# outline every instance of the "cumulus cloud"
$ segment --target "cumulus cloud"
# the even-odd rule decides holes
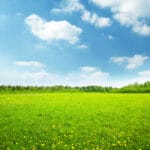
[[[130,70],[134,69],[143,65],[144,63],[149,57],[140,55],[135,55],[132,57],[111,57],[111,61],[113,62],[122,65],[120,64],[125,64],[125,68],[129,70]]]
[[[101,8],[110,8],[110,9],[113,14],[114,18],[118,21],[123,25],[131,28],[132,30],[133,31],[141,35],[145,35],[146,36],[150,35],[150,26],[149,26],[147,21],[150,17],[150,1],[148,0],[106,0],[108,1],[100,0],[90,0],[91,2],[95,4]]]
[[[127,85],[131,83],[136,83],[134,82],[143,83],[146,81],[150,80],[150,70],[145,70],[140,72],[133,78],[122,79],[118,79],[116,80],[111,78],[110,74],[107,72],[105,72],[100,69],[96,67],[90,66],[83,66],[71,72],[64,74],[53,73],[49,71],[47,71],[45,67],[39,68],[36,66],[38,65],[33,65],[33,63],[29,63],[30,65],[27,64],[27,62],[25,63],[20,63],[14,69],[12,64],[11,69],[7,70],[3,68],[3,70],[1,67],[0,80],[0,85],[26,85],[47,86],[59,85],[78,86],[96,85],[103,86],[108,86],[119,87]],[[32,71],[29,66],[31,66],[38,69]],[[20,68],[24,67],[23,70]],[[38,63],[42,64],[41,62]],[[16,62],[12,63],[15,64],[15,63]],[[29,61],[32,62],[34,61]]]
[[[65,20],[61,21],[47,21],[43,19],[39,16],[35,14],[32,14],[25,19],[25,23],[29,26],[33,35],[41,39],[42,40],[49,42],[62,40],[71,43],[69,44],[74,44],[79,41],[79,37],[82,32],[82,29],[72,24]]]
[[[92,79],[94,82],[95,80],[99,83],[98,81],[102,81],[102,79],[107,78],[109,75],[109,73],[104,72],[99,69],[99,68],[88,66],[82,66],[84,67],[80,67],[81,72],[81,76],[85,79],[88,79],[86,80],[87,82],[87,83]]]
[[[92,13],[86,10],[82,13],[84,14],[81,16],[82,20],[89,23],[94,25],[96,27],[100,28],[112,26],[110,25],[112,24],[110,18],[104,17],[100,17],[95,13],[92,14]]]
[[[5,85],[40,85],[44,86],[61,85],[77,86],[92,85],[106,85],[107,81],[106,79],[109,77],[109,73],[101,71],[99,68],[97,68],[89,66],[85,66],[78,68],[74,71],[69,73],[63,74],[65,75],[48,72],[45,67],[39,68],[37,68],[37,63],[30,63],[34,61],[29,62],[25,62],[21,61],[23,62],[14,62],[16,65],[16,67],[11,70],[6,71],[6,70],[1,73],[0,76],[0,85],[4,84]],[[36,68],[35,70],[31,69],[30,68],[30,67],[34,67]],[[22,71],[21,67],[26,67]]]
[[[107,80],[109,76],[109,73],[101,71],[99,68],[88,66],[82,66],[84,67],[80,67],[81,72],[80,72],[77,80],[80,86],[87,85],[102,85],[106,86],[107,84]]]
[[[150,35],[150,26],[146,24],[139,24],[133,27],[133,31],[139,33],[139,34],[147,36]]]
[[[135,80],[137,81],[135,82],[142,83],[143,83],[147,81],[150,81],[150,70],[142,70],[144,71],[140,71],[138,74],[138,76]]]
[[[80,0],[63,0],[61,4],[61,8],[53,8],[51,11],[51,12],[56,13],[71,13],[84,10],[85,9],[83,5],[78,1]]]
[[[112,23],[113,22],[109,19],[111,18],[106,17],[102,17],[96,14],[97,13],[92,13],[86,9],[84,5],[79,2],[81,1],[77,0],[63,0],[61,4],[61,8],[55,8],[51,10],[51,12],[56,13],[70,13],[70,14],[74,12],[81,12],[81,17],[82,21],[84,21],[99,28],[109,27]]]

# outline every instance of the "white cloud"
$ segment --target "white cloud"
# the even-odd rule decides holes
[[[47,72],[43,71],[33,72],[25,70],[26,71],[16,70],[12,70],[10,74],[10,71],[6,71],[0,74],[0,85],[42,85],[43,83],[43,86],[45,81],[44,80],[50,75]]]
[[[97,13],[92,13],[85,8],[83,4],[81,4],[79,0],[63,0],[61,4],[61,8],[55,8],[51,10],[51,12],[56,13],[66,13],[81,12],[81,19],[86,22],[92,24],[90,25],[94,25],[96,27],[100,28],[109,27],[112,23],[110,19],[111,18],[105,17],[101,17],[96,14]]]
[[[77,82],[80,86],[87,85],[101,85],[105,86],[107,85],[107,81],[109,76],[109,73],[101,71],[100,69],[94,67],[88,66],[83,66],[85,67],[80,67],[81,72],[80,73],[77,80],[79,81]]]
[[[77,48],[82,49],[87,49],[89,47],[87,45],[83,44],[82,45],[78,45]]]
[[[8,71],[7,68],[1,68],[0,79],[0,85],[27,85],[46,86],[59,85],[78,86],[96,85],[103,86],[108,86],[119,87],[127,85],[134,82],[143,83],[146,81],[150,80],[150,70],[147,70],[139,72],[138,75],[132,78],[122,79],[117,78],[117,80],[111,78],[110,74],[108,72],[104,72],[102,71],[98,68],[90,66],[85,66],[81,67],[73,72],[68,73],[64,74],[58,74],[49,72],[44,68],[38,68],[35,70],[31,70],[30,67],[24,67],[25,66],[31,66],[36,68],[37,65],[33,65],[32,63],[28,65],[25,63],[21,64],[21,66],[16,65],[15,69],[12,64],[12,66],[11,67],[12,62]],[[24,68],[22,71],[22,65]],[[38,62],[41,64],[43,63]]]
[[[90,66],[82,66],[84,67],[80,67],[80,70],[70,73],[64,76],[63,79],[64,83],[62,83],[63,85],[78,86],[96,85],[104,85],[104,87],[107,83],[107,80],[109,76],[109,73],[101,71],[100,69]]]
[[[150,26],[149,26],[146,24],[140,24],[142,25],[138,25],[134,26],[133,31],[139,33],[139,34],[147,36],[150,35]]]
[[[14,64],[21,67],[33,67],[38,68],[42,68],[45,66],[41,63],[36,61],[16,61]]]
[[[150,81],[150,70],[145,70],[143,71],[142,71],[138,73],[138,77],[136,78],[136,82],[141,83],[143,83],[147,81]]]
[[[83,21],[87,22],[94,25],[94,26],[99,28],[108,27],[112,24],[110,18],[104,17],[100,17],[95,13],[93,13],[93,14],[86,10],[83,12],[83,13],[82,17],[81,17]]]
[[[74,44],[79,41],[79,37],[82,32],[82,29],[71,24],[67,21],[66,20],[60,21],[46,21],[39,16],[35,14],[32,14],[25,19],[25,23],[30,27],[32,33],[36,36],[42,40],[49,42],[62,40],[71,43],[69,44]]]
[[[16,67],[9,70],[3,70],[1,74],[0,75],[0,85],[4,84],[5,85],[41,85],[45,86],[55,85],[64,85],[75,86],[94,85],[106,85],[107,80],[105,80],[109,77],[109,73],[104,72],[97,68],[89,66],[81,67],[73,72],[68,73],[63,75],[61,74],[57,74],[49,72],[44,68],[38,68],[35,70],[30,69],[30,67],[27,67],[22,70],[22,65],[23,67],[26,66],[37,67],[37,64],[35,63],[30,63],[24,62],[22,63],[17,63]]]
[[[139,83],[143,83],[147,81],[150,81],[150,70],[149,72],[147,71],[140,72],[137,76],[133,78],[123,79],[118,79],[116,80],[111,78],[107,72],[101,72],[103,71],[97,69],[96,71],[87,72],[81,71],[77,72],[77,71],[63,75],[39,70],[38,72],[24,71],[16,70],[15,72],[14,70],[5,72],[3,71],[0,75],[0,85],[27,85],[46,86],[60,85],[69,86],[85,86],[90,85],[107,86],[120,87],[133,83],[137,82]]]
[[[55,8],[51,10],[51,12],[56,13],[70,13],[84,10],[85,9],[83,5],[78,1],[80,0],[63,0],[61,4],[61,8]]]
[[[111,61],[115,63],[121,64],[125,64],[125,68],[129,70],[135,69],[136,68],[142,66],[144,63],[149,57],[140,55],[135,55],[132,57],[111,57]]]
[[[140,72],[139,71],[139,75],[142,77],[149,77],[150,79],[150,70],[145,70]]]
[[[100,0],[89,0],[92,2],[97,5],[101,8],[110,8],[110,9],[113,14],[114,18],[118,21],[123,25],[129,27],[135,32],[141,35],[145,35],[146,36],[150,35],[150,26],[149,26],[147,21],[146,20],[150,18],[150,1],[148,0],[106,0],[108,1]]]
[[[111,60],[112,62],[120,64],[125,62],[126,60],[127,62],[128,57],[111,57]]]
[[[138,67],[143,65],[146,59],[147,61],[148,57],[140,55],[135,55],[132,57],[128,58],[128,65],[125,67],[128,69],[134,69]]]

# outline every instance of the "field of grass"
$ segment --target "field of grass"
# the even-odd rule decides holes
[[[87,93],[49,93],[51,94],[42,93],[40,94],[0,94],[0,150],[48,150],[52,149],[61,150],[69,150],[73,149],[82,150],[108,150],[106,149],[115,150],[150,150],[150,94],[109,94]]]

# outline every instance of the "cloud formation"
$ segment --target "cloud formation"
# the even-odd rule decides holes
[[[72,24],[65,20],[61,21],[47,21],[42,18],[39,16],[35,14],[32,14],[25,19],[25,23],[29,26],[33,35],[41,39],[42,40],[49,42],[56,41],[65,41],[71,44],[74,44],[79,41],[79,37],[82,32],[82,29]]]
[[[16,67],[12,69],[14,70],[3,71],[0,75],[0,86],[1,84],[8,85],[39,85],[43,86],[62,85],[77,86],[96,85],[106,85],[107,81],[106,79],[109,77],[109,73],[101,71],[99,68],[97,68],[89,66],[85,66],[81,67],[74,71],[63,75],[62,74],[58,74],[52,73],[47,71],[43,64],[39,62],[31,61],[27,62],[23,61],[17,62],[19,61],[15,62],[14,63]],[[31,68],[35,68],[36,69],[31,69]]]
[[[140,55],[135,55],[132,57],[111,57],[111,61],[118,64],[123,65],[125,65],[125,68],[129,70],[130,70],[134,69],[143,65],[144,63],[149,57]]]
[[[62,8],[53,8],[51,11],[51,12],[56,13],[70,13],[70,14],[74,12],[83,11],[85,9],[83,5],[78,1],[80,0],[63,0],[60,7]]]
[[[81,12],[81,17],[82,21],[84,21],[92,25],[93,25],[98,28],[102,28],[111,26],[112,22],[110,19],[111,18],[106,17],[102,17],[96,14],[97,13],[92,13],[86,9],[84,5],[79,2],[81,1],[77,0],[63,0],[61,4],[60,8],[55,8],[51,10],[51,12],[56,13],[67,13],[72,14],[74,12]]]
[[[150,35],[150,27],[147,22],[147,21],[150,17],[150,1],[148,0],[105,0],[107,1],[101,0],[90,0],[91,2],[95,4],[101,8],[109,8],[113,14],[113,17],[123,25],[131,28],[133,32],[135,32],[141,35],[148,36]]]
[[[108,72],[105,72],[96,67],[90,66],[83,66],[79,68],[78,68],[72,72],[66,73],[67,74],[62,74],[52,73],[46,70],[46,67],[42,67],[44,66],[41,62],[35,63],[30,63],[36,61],[28,61],[30,62],[24,61],[16,61],[19,63],[14,62],[14,63],[16,67],[11,66],[12,70],[11,69],[7,70],[2,70],[1,74],[0,75],[0,85],[28,85],[45,86],[62,85],[67,86],[65,85],[72,86],[85,86],[89,85],[108,86],[119,87],[127,85],[133,83],[137,82],[139,83],[143,83],[146,81],[150,80],[150,70],[145,70],[138,73],[136,77],[132,78],[122,79],[113,80]],[[121,59],[116,62],[122,62]],[[37,69],[30,69],[31,67]],[[37,64],[42,64],[40,65]]]
[[[111,22],[110,18],[102,17],[100,17],[95,13],[92,14],[92,13],[86,10],[82,13],[84,14],[81,16],[82,20],[95,26],[95,27],[102,28],[111,26],[112,22]]]

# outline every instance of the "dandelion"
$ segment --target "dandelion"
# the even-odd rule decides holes
[[[118,144],[121,145],[121,141],[117,141]]]
[[[42,142],[41,147],[44,147],[46,145],[43,143]]]
[[[67,147],[66,143],[64,146],[65,147]]]
[[[76,148],[72,145],[71,148],[74,149]]]
[[[127,145],[128,144],[124,143],[124,146],[127,147]]]
[[[112,146],[116,146],[115,142],[114,144],[113,142]]]

